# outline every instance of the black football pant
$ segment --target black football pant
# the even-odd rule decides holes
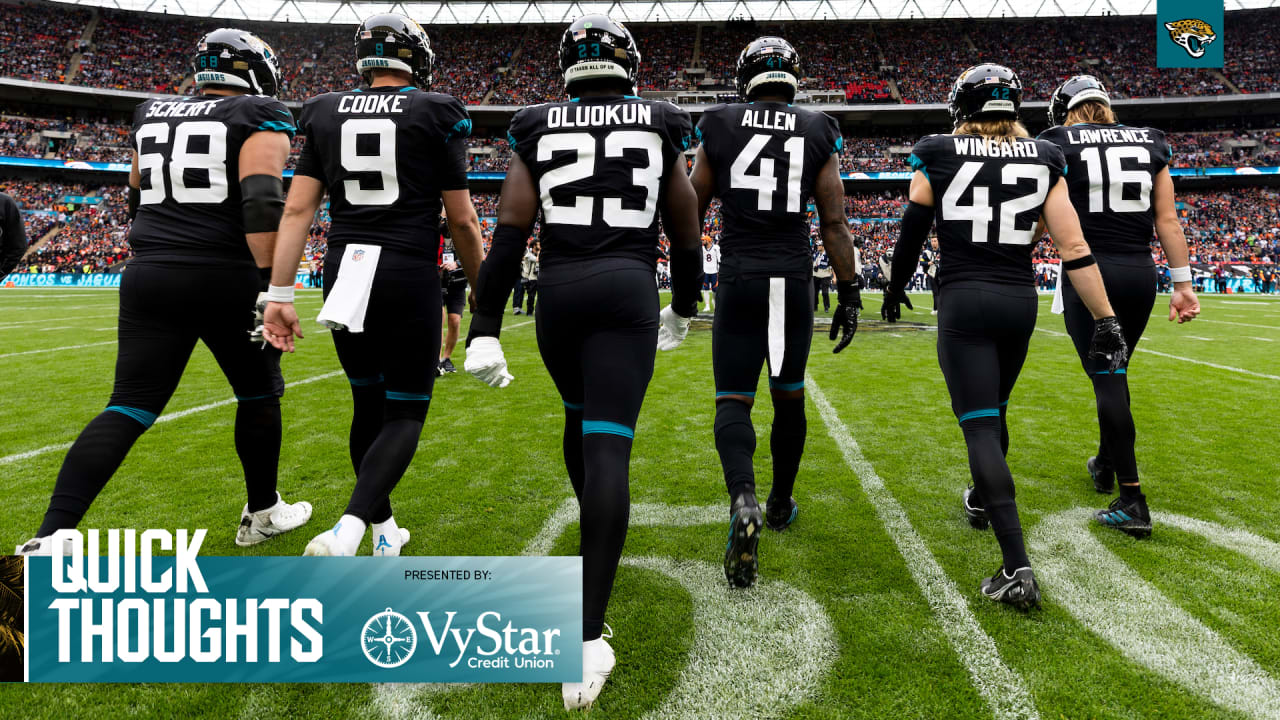
[[[590,641],[600,636],[629,521],[629,462],[635,426],[654,366],[658,325],[658,297],[651,270],[624,268],[564,282],[543,282],[541,301],[536,305],[537,337],[540,354],[565,406],[563,449],[566,469],[580,505],[580,553],[583,559],[583,638]]]
[[[280,398],[285,388],[279,367],[280,352],[249,340],[259,280],[253,264],[228,265],[216,259],[200,258],[187,261],[158,262],[133,259],[124,271],[120,287],[117,359],[113,391],[106,410],[90,422],[70,448],[57,478],[50,503],[37,537],[44,537],[60,529],[76,527],[98,494],[116,471],[137,439],[156,421],[177,388],[197,340],[207,345],[231,386],[238,402],[233,440],[241,462],[251,511],[266,509],[276,502],[277,467],[281,440]]]
[[[1017,512],[1013,479],[1005,458],[1009,442],[1006,418],[1009,398],[1026,357],[1037,314],[1037,296],[1034,286],[1016,286],[974,281],[956,281],[942,286],[938,323],[938,359],[951,397],[952,407],[966,440],[971,475],[980,506],[984,507],[1001,548],[1004,566],[1009,572],[1029,565]]]
[[[437,268],[429,260],[402,255],[383,248],[374,278],[362,334],[344,330],[332,332],[335,349],[352,389],[353,415],[349,439],[350,456],[357,480],[345,513],[369,523],[385,522],[392,514],[389,497],[409,467],[415,453],[429,407],[435,379],[441,339],[442,295]],[[325,298],[335,284],[343,253],[329,252],[325,264]]]
[[[1090,360],[1087,356],[1093,333],[1094,319],[1067,278],[1063,287],[1064,317],[1067,330],[1094,388],[1100,432],[1099,448],[1097,455],[1099,463],[1115,470],[1118,481],[1123,484],[1137,483],[1139,478],[1135,455],[1136,431],[1130,408],[1130,396],[1127,384],[1127,365],[1111,373],[1100,360]],[[1131,358],[1150,318],[1155,302],[1158,271],[1147,253],[1128,255],[1103,255],[1095,254],[1108,297],[1122,327]]]
[[[770,438],[773,472],[771,495],[781,500],[790,499],[802,456],[807,429],[803,393],[805,372],[812,336],[814,316],[812,280],[805,278],[744,278],[724,276],[719,280],[712,331],[712,348],[716,395],[715,439],[731,502],[741,495],[756,492],[753,459],[756,442],[750,415],[763,366],[767,364],[774,415]]]

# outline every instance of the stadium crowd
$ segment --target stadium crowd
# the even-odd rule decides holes
[[[748,40],[765,33],[780,33],[798,46],[806,72],[805,89],[843,91],[848,102],[896,102],[894,83],[902,102],[944,102],[957,69],[995,58],[1014,58],[1030,99],[1045,99],[1062,79],[1086,71],[1100,73],[1120,98],[1274,91],[1280,81],[1280,10],[1229,12],[1224,29],[1232,45],[1223,71],[1164,69],[1153,71],[1156,39],[1148,17],[1094,17],[925,21],[717,24],[699,26],[692,24],[634,25],[643,56],[641,90],[679,90],[698,82],[708,90],[730,88],[737,54]],[[57,6],[0,4],[0,75],[97,87],[164,92],[178,92],[189,72],[186,50],[208,23],[202,19],[101,9],[97,26],[81,48],[81,37],[92,16],[88,11]],[[437,87],[476,105],[493,90],[489,103],[531,103],[559,95],[562,81],[556,68],[559,26],[486,25],[481,32],[475,26],[428,26],[438,60]],[[289,23],[240,23],[260,35],[277,51],[284,76],[281,97],[298,100],[354,83],[355,75],[348,58],[351,27]],[[686,76],[684,68],[705,68],[705,76]],[[71,57],[76,50],[84,53],[77,73]]]

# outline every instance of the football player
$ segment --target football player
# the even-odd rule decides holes
[[[713,244],[712,238],[708,235],[702,235],[703,273],[704,277],[702,286],[703,306],[703,311],[710,312],[714,310],[715,304],[715,295],[718,285],[718,276],[721,257],[721,250],[719,244]]]
[[[1068,189],[1089,246],[1093,249],[1108,294],[1122,326],[1130,355],[1143,334],[1155,302],[1158,278],[1150,249],[1153,227],[1168,260],[1173,287],[1168,316],[1170,321],[1187,322],[1199,315],[1200,307],[1192,285],[1187,244],[1177,215],[1173,184],[1168,167],[1173,152],[1159,129],[1120,125],[1110,105],[1110,96],[1099,79],[1085,75],[1070,78],[1056,89],[1048,113],[1053,126],[1039,136],[1060,147],[1066,159]],[[1099,450],[1085,465],[1098,492],[1112,494],[1118,479],[1120,494],[1107,509],[1096,512],[1097,522],[1139,538],[1151,535],[1152,525],[1146,499],[1140,487],[1135,455],[1136,432],[1130,406],[1126,364],[1118,368],[1104,367],[1088,356],[1092,318],[1070,279],[1059,284],[1067,329],[1094,389],[1100,431]]]
[[[1031,258],[1041,217],[1048,226],[1072,282],[1093,319],[1088,355],[1102,368],[1120,369],[1128,357],[1123,332],[1108,301],[1095,260],[1086,245],[1063,178],[1065,163],[1061,150],[1047,141],[1031,139],[1017,117],[1023,88],[1016,74],[1005,66],[985,64],[964,71],[948,96],[955,134],[932,135],[918,142],[908,160],[914,171],[884,300],[889,321],[895,321],[929,230],[936,221],[940,253],[945,259],[938,271],[940,291],[938,358],[968,450],[973,486],[963,492],[963,506],[972,526],[982,530],[990,523],[1002,552],[1002,567],[980,584],[985,597],[1022,608],[1038,604],[1040,593],[1025,550],[1014,497],[1014,481],[1005,459],[1009,441],[1005,412],[1035,325],[1038,304]]]
[[[479,223],[467,189],[465,145],[472,124],[463,105],[450,95],[429,92],[435,58],[426,33],[415,21],[395,13],[369,16],[357,29],[354,39],[357,69],[368,86],[314,97],[303,106],[299,124],[307,139],[295,173],[283,217],[264,331],[267,339],[282,350],[294,351],[293,337],[303,337],[293,304],[292,275],[306,241],[309,226],[327,190],[332,220],[325,261],[325,308],[320,317],[347,318],[332,325],[335,351],[351,386],[354,410],[350,433],[350,456],[357,478],[348,506],[337,524],[308,543],[305,555],[354,556],[367,529],[371,529],[373,555],[397,556],[410,534],[395,522],[388,497],[412,462],[426,417],[437,370],[441,337],[442,296],[437,265],[440,215],[443,204],[456,253],[473,284],[482,256]]]
[[[531,227],[541,214],[539,295],[535,316],[540,353],[565,406],[563,452],[567,472],[580,505],[583,570],[583,680],[562,687],[565,709],[591,707],[614,665],[614,654],[602,633],[606,609],[627,530],[629,514],[629,461],[636,422],[653,369],[660,322],[655,281],[660,218],[670,242],[674,301],[662,313],[663,332],[682,338],[696,309],[701,280],[696,199],[687,177],[683,152],[690,145],[692,129],[688,113],[667,102],[645,100],[633,94],[641,56],[630,30],[606,16],[594,13],[575,20],[563,34],[558,55],[570,101],[528,106],[514,115],[509,130],[513,154],[503,187],[491,250],[480,271],[476,308],[468,335],[465,369],[490,385],[501,388],[510,382],[499,339],[503,308],[517,276]]]
[[[193,59],[197,95],[148,99],[136,108],[130,138],[134,150],[129,181],[129,210],[133,221],[127,236],[134,253],[121,279],[117,361],[113,393],[106,409],[83,430],[64,459],[44,520],[36,534],[19,552],[47,553],[47,538],[59,529],[75,528],[137,439],[155,422],[175,390],[197,341],[203,341],[219,364],[237,399],[234,441],[242,466],[248,495],[235,541],[245,547],[304,525],[313,510],[308,502],[285,503],[275,489],[281,438],[280,398],[284,390],[278,351],[250,341],[256,297],[267,286],[283,200],[282,173],[296,126],[288,109],[273,97],[280,81],[276,55],[253,33],[221,28],[202,37]],[[291,284],[297,262],[287,269]]]
[[[838,159],[843,140],[837,122],[829,116],[792,105],[801,71],[796,50],[780,37],[760,37],[744,47],[736,63],[736,83],[741,102],[710,107],[698,122],[699,147],[691,177],[703,215],[714,197],[721,199],[723,252],[712,333],[716,404],[714,434],[730,499],[731,526],[723,563],[726,577],[734,586],[749,587],[756,581],[758,539],[762,524],[781,532],[795,521],[799,508],[791,493],[805,444],[804,378],[814,319],[814,299],[807,205],[812,197],[818,210],[823,244],[837,280],[838,300],[831,327],[831,339],[842,333],[834,352],[843,351],[855,334],[861,305],[852,238],[847,225]],[[763,515],[757,501],[753,465],[756,437],[750,416],[762,367],[767,363],[774,416],[770,440],[773,464],[772,486]]]

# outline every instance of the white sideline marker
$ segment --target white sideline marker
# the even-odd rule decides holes
[[[198,413],[236,403],[235,399],[231,398],[162,415],[155,420],[157,424],[174,420]],[[9,464],[52,452],[60,451],[70,448],[72,443],[68,442],[35,449],[11,455],[0,457],[0,465]],[[343,371],[334,371],[286,384],[286,388],[307,384],[343,375]]]
[[[1137,574],[1088,531],[1090,511],[1083,507],[1050,515],[1032,529],[1028,541],[1045,586],[1053,586],[1053,600],[1066,608],[1080,623],[1105,640],[1126,657],[1221,706],[1255,718],[1280,718],[1280,685],[1267,672]],[[1201,535],[1214,544],[1237,551],[1273,567],[1280,565],[1280,545],[1241,530],[1232,530],[1200,520],[1156,513],[1154,520]]]
[[[998,720],[1009,718],[1039,718],[1038,712],[1022,677],[1004,663],[994,642],[976,621],[964,597],[939,564],[910,522],[902,506],[887,489],[873,467],[864,457],[858,444],[810,374],[806,373],[806,391],[817,407],[829,434],[839,447],[846,463],[855,473],[873,508],[904,559],[907,567],[929,604],[934,615],[953,648],[968,671],[973,684]]]

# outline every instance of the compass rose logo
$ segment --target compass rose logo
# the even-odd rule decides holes
[[[367,659],[377,666],[388,669],[398,667],[407,662],[416,650],[417,640],[416,631],[408,618],[387,607],[383,612],[373,615],[363,626],[361,637],[362,649]]]

